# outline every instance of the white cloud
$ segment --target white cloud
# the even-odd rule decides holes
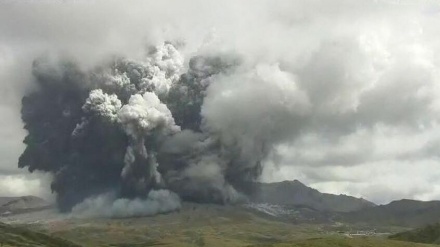
[[[50,186],[51,176],[42,174],[22,175],[23,174],[11,175],[0,175],[0,196],[9,196],[13,197],[15,196],[34,195],[39,196],[51,202],[54,199],[50,192]]]

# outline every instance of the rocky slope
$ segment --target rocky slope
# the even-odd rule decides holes
[[[26,212],[45,209],[51,207],[51,205],[43,199],[38,197],[32,196],[23,196],[21,197],[0,197],[0,215],[3,216],[12,214],[16,214]]]

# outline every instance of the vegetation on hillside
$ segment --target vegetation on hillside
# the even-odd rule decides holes
[[[390,236],[389,238],[391,239],[405,241],[420,243],[440,244],[440,223],[429,225],[428,225],[424,227],[409,231],[398,233]]]
[[[415,227],[421,227],[427,224],[436,224],[440,216],[440,201],[430,201],[428,202],[404,199],[402,200],[391,202],[390,204],[367,208],[359,211],[342,214],[339,220],[340,221],[348,223],[362,223],[373,226],[388,225],[388,226]]]
[[[0,246],[5,247],[11,247],[15,246],[20,247],[61,247],[78,247],[80,246],[69,241],[54,237],[41,233],[18,227],[14,227],[1,223],[0,224]]]
[[[397,241],[389,240],[380,238],[368,237],[351,238],[343,237],[326,237],[324,238],[315,238],[303,240],[299,240],[294,242],[289,243],[285,243],[270,245],[254,245],[251,247],[260,247],[264,246],[269,247],[427,247],[433,245],[417,244],[412,243]]]

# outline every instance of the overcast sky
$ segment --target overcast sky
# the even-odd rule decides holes
[[[203,52],[235,52],[251,66],[258,68],[262,65],[277,66],[294,80],[302,96],[308,100],[301,114],[308,121],[298,122],[298,134],[278,146],[265,161],[262,181],[277,181],[297,179],[323,192],[341,193],[362,197],[380,204],[402,198],[410,198],[426,200],[440,199],[440,73],[440,5],[436,1],[360,0],[313,0],[303,1],[285,0],[211,1],[207,0],[171,1],[58,1],[0,1],[0,196],[32,194],[49,197],[50,176],[39,174],[28,175],[27,171],[17,169],[17,160],[23,149],[22,141],[25,135],[20,117],[20,102],[23,95],[34,89],[30,67],[34,58],[43,54],[62,53],[73,57],[85,67],[92,66],[111,53],[136,58],[145,46],[168,40],[179,40],[185,44],[182,51],[186,57]]]

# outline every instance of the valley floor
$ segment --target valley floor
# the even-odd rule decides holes
[[[218,247],[231,246],[270,246],[279,247],[296,246],[303,247],[313,246],[322,247],[343,246],[382,247],[431,246],[389,240],[385,237],[371,236],[351,236],[341,231],[341,226],[328,226],[316,224],[293,224],[276,220],[243,208],[227,206],[187,204],[181,211],[168,214],[150,217],[115,219],[85,219],[55,216],[51,218],[47,215],[44,220],[37,220],[31,215],[4,219],[15,226],[23,226],[34,231],[44,233],[38,233],[26,243],[30,245],[14,245],[18,246],[61,246],[59,245],[44,245],[44,240],[40,245],[37,238],[42,238],[46,241],[52,241],[49,236],[55,237],[53,241],[64,239],[79,246],[90,247],[101,247],[169,246],[181,247],[200,246]],[[15,240],[19,241],[21,237],[14,233]],[[0,236],[6,239],[8,235],[4,234]],[[15,246],[10,244],[5,246]]]

